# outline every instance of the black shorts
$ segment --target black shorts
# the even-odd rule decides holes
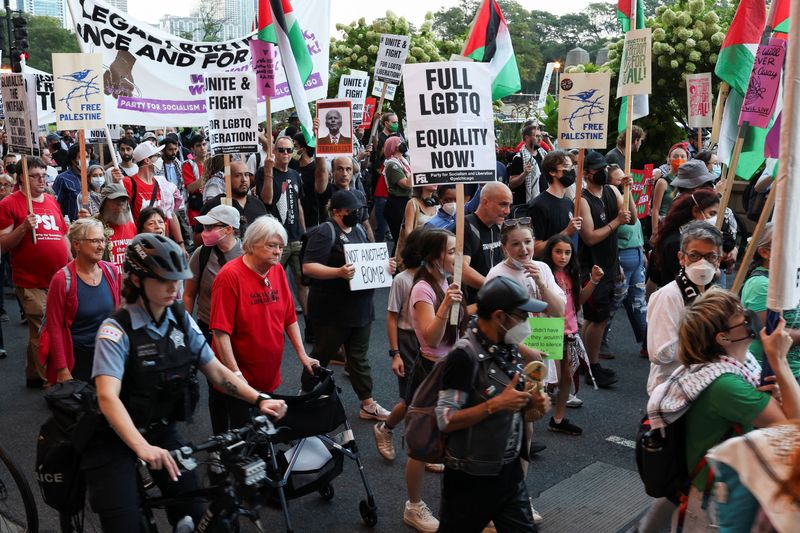
[[[410,380],[408,383],[408,389],[406,393],[407,400],[407,404],[411,402],[416,391],[425,379],[430,373],[435,363],[420,354],[414,364],[412,373],[410,375]],[[406,370],[406,375],[409,376],[408,370]]]
[[[584,319],[593,322],[602,322],[610,318],[611,314],[611,306],[613,298],[613,293],[615,284],[613,278],[603,278],[595,288],[591,296],[582,306]]]
[[[407,405],[410,401],[411,397],[407,395],[413,373],[414,363],[418,356],[419,352],[419,343],[416,335],[413,330],[406,330],[398,328],[398,346],[401,358],[404,364],[405,373],[405,377],[397,377],[400,397]]]

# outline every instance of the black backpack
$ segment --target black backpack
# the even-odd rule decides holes
[[[85,486],[84,475],[80,468],[81,456],[89,442],[104,419],[98,408],[95,388],[90,384],[76,379],[51,386],[44,395],[52,414],[41,427],[37,440],[36,463],[36,475],[43,499],[47,505],[63,513],[72,514],[80,511],[84,506]]]

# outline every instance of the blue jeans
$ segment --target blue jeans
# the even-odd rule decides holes
[[[374,200],[373,210],[377,227],[374,228],[374,234],[375,242],[384,242],[386,233],[388,228],[388,225],[384,217],[384,209],[387,201],[387,197],[374,197],[373,202]]]
[[[643,343],[646,339],[647,319],[647,304],[645,296],[645,281],[644,254],[642,248],[628,248],[619,251],[619,262],[624,274],[622,281],[615,285],[614,295],[611,306],[612,317],[619,308],[624,305],[628,318],[633,330],[637,343]]]

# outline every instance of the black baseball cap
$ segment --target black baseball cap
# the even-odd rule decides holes
[[[517,309],[532,313],[544,311],[547,307],[547,303],[529,297],[527,290],[510,278],[502,277],[496,277],[485,283],[477,295],[478,316],[488,316],[496,310],[510,312]]]
[[[349,190],[340,190],[335,192],[332,196],[330,202],[330,209],[348,209],[350,210],[357,209],[364,207],[363,203],[356,193],[354,191],[347,189]]]
[[[608,164],[606,158],[602,153],[595,151],[588,151],[585,157],[584,164],[584,168],[594,170],[605,168]]]

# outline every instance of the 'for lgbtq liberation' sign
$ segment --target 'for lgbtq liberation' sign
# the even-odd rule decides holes
[[[626,33],[623,54],[621,60],[617,91],[617,97],[646,94],[650,94],[652,82],[651,51],[651,32],[649,28],[633,30]]]
[[[686,77],[688,112],[688,126],[691,128],[704,128],[711,127],[713,122],[712,105],[712,84],[711,73],[701,73],[697,74],[688,74]]]
[[[58,130],[87,129],[104,128],[106,124],[104,112],[103,75],[102,55],[94,53],[53,53],[52,58],[56,111],[56,121]]]
[[[367,72],[351,69],[350,74],[341,76],[339,86],[337,98],[342,99],[349,99],[352,103],[352,122],[354,127],[359,125],[362,119],[369,81],[369,77]]]
[[[406,60],[409,49],[409,37],[401,35],[383,34],[381,36],[380,45],[374,70],[374,79],[376,80],[399,84],[402,76],[402,68]]]
[[[403,70],[405,78],[409,147],[412,165],[414,186],[448,183],[466,183],[495,181],[496,165],[494,148],[495,142],[491,93],[491,81],[487,63],[439,62],[406,65]]]
[[[753,127],[768,128],[777,101],[786,47],[786,41],[782,39],[772,38],[768,45],[759,45],[755,58],[747,90],[742,107],[738,122],[739,127],[746,121]]]
[[[559,106],[558,146],[563,149],[583,148],[602,149],[606,148],[610,82],[610,73],[585,73],[563,74],[560,79]]]
[[[38,155],[38,143],[36,138],[38,134],[37,111],[35,96],[35,80],[33,74],[17,74],[5,73],[0,79],[0,87],[2,92],[3,108],[5,116],[9,152],[27,155]]]
[[[209,144],[213,155],[257,152],[257,121],[255,113],[257,99],[255,74],[251,72],[239,73],[233,71],[223,73],[205,73],[204,78],[206,106],[208,112]]]

